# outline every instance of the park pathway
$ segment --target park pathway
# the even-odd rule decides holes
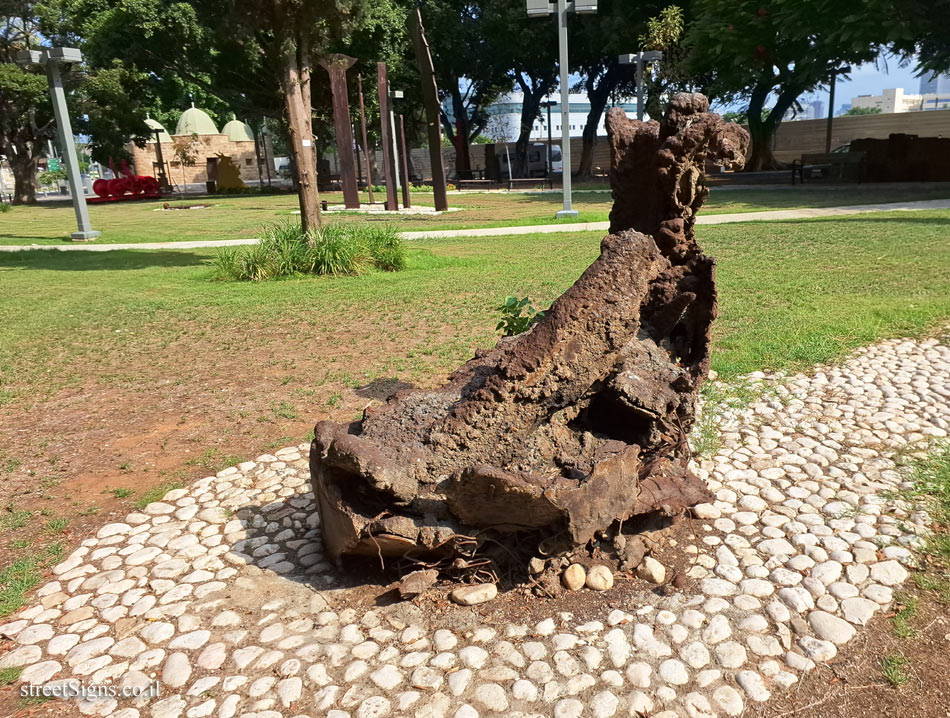
[[[740,213],[704,214],[698,217],[697,224],[702,225],[760,221],[774,221],[843,216],[884,211],[912,211],[942,209],[950,209],[950,199],[927,200],[819,208],[807,208]],[[593,222],[589,223],[568,223],[446,230],[433,230],[402,232],[401,236],[406,240],[498,236],[559,232],[608,231],[610,222]],[[257,244],[260,240],[254,237],[244,239],[112,244],[16,245],[0,246],[0,252],[14,252],[35,250],[88,251],[96,252],[122,250],[190,249],[239,246]]]
[[[159,697],[85,699],[78,703],[83,714],[122,718],[285,718],[482,718],[495,717],[609,718],[642,713],[658,718],[741,715],[747,706],[789,688],[855,638],[874,615],[888,610],[925,532],[926,515],[892,498],[905,480],[894,457],[946,435],[950,424],[950,347],[933,340],[890,340],[859,350],[843,363],[792,376],[753,374],[746,379],[760,396],[747,407],[717,416],[721,450],[695,467],[715,495],[715,502],[695,507],[695,534],[679,545],[694,558],[685,587],[660,595],[646,581],[619,581],[614,595],[589,593],[594,615],[576,618],[557,601],[529,600],[530,620],[491,610],[491,603],[472,611],[441,602],[424,611],[409,602],[378,606],[324,559],[319,521],[309,483],[306,445],[293,446],[220,471],[99,529],[57,566],[29,604],[0,628],[7,641],[0,668],[25,667],[18,680],[35,684],[74,680],[132,688],[159,684]]]

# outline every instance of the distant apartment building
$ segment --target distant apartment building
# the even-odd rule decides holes
[[[950,109],[950,78],[941,78],[934,78],[933,83],[925,83],[922,79],[921,88],[926,89],[933,87],[936,91],[917,94],[907,94],[903,88],[885,89],[881,95],[860,95],[852,99],[851,108],[879,109],[882,114]],[[942,85],[938,81],[942,79],[946,79],[946,90],[941,89]]]
[[[489,118],[483,135],[496,142],[513,142],[519,137],[523,97],[521,92],[512,92],[501,96],[498,100],[487,107],[486,112]],[[582,136],[590,109],[590,104],[586,95],[577,93],[569,95],[569,125],[566,132],[569,137],[578,137]],[[562,135],[562,126],[560,93],[544,97],[545,102],[553,100],[554,104],[550,109],[552,139],[560,139]],[[546,140],[548,136],[548,108],[542,108],[540,118],[535,120],[530,136],[531,140]],[[636,98],[622,98],[619,102],[608,103],[608,107],[619,106],[630,116],[636,116]],[[605,113],[601,116],[597,129],[597,136],[606,136]],[[450,119],[454,119],[447,102],[444,108]]]

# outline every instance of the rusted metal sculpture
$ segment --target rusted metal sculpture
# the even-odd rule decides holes
[[[120,164],[121,170],[117,172],[110,161],[109,165],[115,175],[114,179],[97,179],[93,184],[93,190],[97,196],[86,200],[91,203],[157,198],[161,197],[159,181],[151,176],[136,175],[129,167],[124,159]]]
[[[440,112],[440,104],[434,68],[428,43],[426,39],[420,11],[417,7],[406,19],[412,37],[414,52],[420,75],[424,105],[426,114],[427,135],[431,166],[435,209],[440,212],[448,209],[444,161],[442,153],[442,142]]]
[[[349,209],[356,209],[360,207],[354,155],[354,142],[352,132],[347,92],[346,71],[355,63],[357,59],[341,54],[330,54],[320,60],[320,65],[327,70],[330,80],[337,149],[340,162],[340,173],[343,190],[345,207]]]
[[[394,130],[392,126],[389,106],[390,98],[390,91],[386,63],[378,62],[377,67],[377,84],[381,130],[381,136],[385,183],[386,187],[386,210],[394,211],[399,209],[396,188],[396,170],[393,155],[393,134]]]
[[[746,131],[710,112],[703,95],[675,95],[663,123],[631,121],[617,108],[607,114],[614,202],[610,233],[602,242],[600,256],[529,331],[505,340],[461,366],[440,389],[401,391],[353,425],[318,422],[311,452],[311,470],[328,554],[402,558],[459,567],[496,550],[495,562],[527,562],[533,556],[571,552],[621,521],[627,532],[648,514],[674,515],[711,498],[703,483],[689,471],[687,434],[693,421],[697,393],[709,370],[709,328],[717,312],[713,259],[703,254],[693,235],[694,219],[706,196],[702,170],[707,161],[741,167],[749,141]]]

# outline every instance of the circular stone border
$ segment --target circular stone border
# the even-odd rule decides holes
[[[531,625],[479,622],[462,626],[408,604],[363,610],[343,605],[347,596],[323,554],[304,445],[290,447],[208,476],[102,528],[53,569],[31,603],[0,628],[9,643],[0,667],[22,666],[21,683],[79,680],[131,689],[158,683],[158,698],[87,698],[78,702],[81,713],[128,718],[327,716],[333,718],[536,716],[607,718],[643,713],[659,718],[740,715],[749,701],[764,701],[835,655],[873,616],[891,603],[894,591],[906,578],[929,517],[889,495],[909,487],[893,460],[896,453],[947,435],[950,422],[950,349],[934,341],[893,340],[860,350],[840,366],[819,367],[809,376],[750,374],[745,392],[759,398],[716,415],[714,424],[722,445],[717,454],[694,465],[717,499],[696,508],[697,540],[683,548],[697,559],[690,571],[702,592],[664,596],[610,610],[598,620],[579,622],[550,603],[550,616]]]

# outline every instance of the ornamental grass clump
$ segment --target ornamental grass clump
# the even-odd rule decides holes
[[[399,271],[406,267],[405,244],[394,227],[335,223],[304,234],[297,223],[286,222],[264,228],[261,242],[248,249],[226,248],[217,254],[214,264],[214,277],[219,280],[260,281],[300,275],[356,275],[372,269],[387,271]]]

